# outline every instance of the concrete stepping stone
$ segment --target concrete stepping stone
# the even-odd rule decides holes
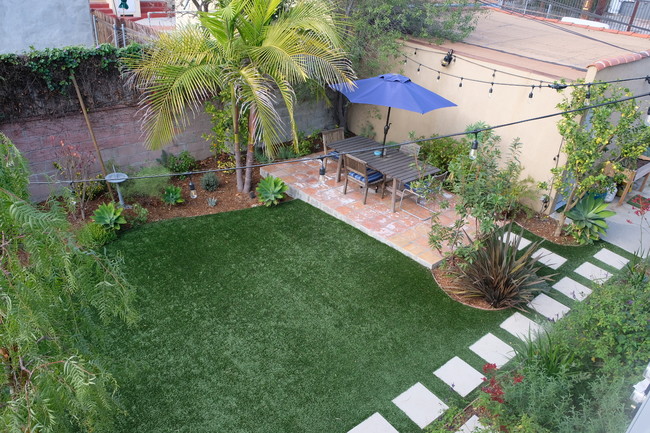
[[[483,382],[484,375],[476,370],[463,360],[456,356],[449,361],[434,372],[435,375],[448,385],[455,391],[463,397],[466,396]]]
[[[594,257],[602,262],[607,264],[617,269],[622,269],[629,261],[628,259],[617,254],[605,248],[603,248],[594,255]]]
[[[582,276],[595,282],[601,283],[607,281],[612,275],[611,273],[589,262],[585,262],[577,268],[576,268],[574,272]]]
[[[526,317],[520,313],[517,312],[500,324],[500,327],[504,329],[521,340],[533,339],[532,340],[536,339],[538,335],[542,330],[542,326]]]
[[[501,368],[505,364],[515,355],[514,349],[510,346],[489,332],[468,348],[489,363],[496,364],[497,368]]]
[[[592,293],[592,290],[589,288],[568,277],[564,277],[551,287],[559,291],[568,297],[575,300],[580,301],[584,300],[586,297]]]
[[[425,386],[418,382],[406,391],[391,401],[400,409],[414,422],[422,429],[428,425],[445,412],[449,407],[425,387]]]
[[[375,413],[358,425],[349,431],[348,433],[399,433],[380,413]]]
[[[472,415],[462,427],[455,433],[472,433],[475,431],[484,427],[480,422],[478,417],[476,415]]]
[[[539,262],[551,268],[556,270],[563,264],[568,260],[563,257],[544,248],[540,248],[532,254],[532,257],[537,258]]]
[[[562,318],[567,313],[571,310],[569,307],[542,293],[535,297],[528,305],[531,308],[551,321],[556,321]]]
[[[523,237],[522,236],[520,241],[517,250],[521,250],[525,248],[533,242]],[[511,235],[510,239],[511,243],[513,243],[517,241],[518,237],[517,235]],[[503,235],[502,234],[500,238],[501,242],[505,242],[505,236]]]

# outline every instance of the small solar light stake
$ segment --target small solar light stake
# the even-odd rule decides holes
[[[198,196],[194,183],[193,184],[192,180],[190,176],[189,184],[190,196],[192,199],[196,199]]]
[[[472,143],[471,149],[469,154],[469,158],[473,160],[475,160],[477,156],[478,142],[478,138],[477,140],[478,134],[478,132],[474,132],[475,137]]]
[[[319,170],[319,180],[321,183],[325,182],[325,175],[326,173],[325,158],[323,157],[320,158],[321,162],[321,166]]]

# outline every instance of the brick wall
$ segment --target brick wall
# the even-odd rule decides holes
[[[17,147],[28,160],[32,174],[30,181],[46,181],[51,177],[56,177],[57,171],[52,164],[59,159],[57,155],[62,141],[79,149],[94,152],[92,141],[82,113],[56,118],[39,118],[0,124],[0,129]],[[114,161],[117,171],[153,164],[160,157],[161,151],[149,151],[144,146],[137,107],[115,107],[108,109],[98,110],[88,115],[105,162]],[[202,113],[193,119],[186,131],[174,138],[173,144],[164,149],[168,152],[176,154],[186,149],[199,160],[210,156],[209,145],[201,136],[212,128],[208,116]],[[327,129],[333,125],[332,113],[323,102],[301,104],[297,105],[295,117],[299,130],[309,133],[317,129]],[[30,190],[33,200],[38,201],[46,199],[50,192],[51,186],[31,183]],[[94,172],[100,173],[99,163]],[[109,164],[108,170],[113,171]]]

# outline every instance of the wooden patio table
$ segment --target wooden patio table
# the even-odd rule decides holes
[[[397,189],[400,183],[405,184],[422,178],[430,175],[434,175],[440,173],[440,169],[417,160],[414,156],[405,154],[394,147],[386,150],[386,156],[379,156],[374,154],[373,150],[380,150],[382,145],[364,136],[357,136],[331,143],[327,147],[342,154],[349,153],[365,162],[369,168],[380,172],[388,178],[392,178],[392,194],[391,199],[392,211],[395,212]],[[339,168],[342,161],[342,156],[339,159]]]

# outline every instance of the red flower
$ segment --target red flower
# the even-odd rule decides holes
[[[495,364],[488,363],[483,366],[483,371],[486,375],[490,373],[494,373],[497,369],[497,368],[496,364]]]
[[[524,377],[525,376],[521,375],[517,374],[519,375],[515,375],[513,379],[513,383],[521,383],[523,381]]]

